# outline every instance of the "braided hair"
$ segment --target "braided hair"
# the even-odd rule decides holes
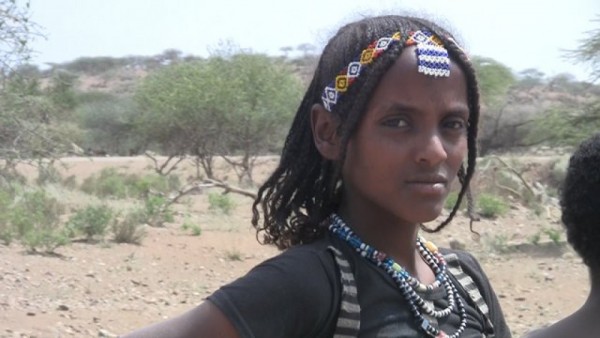
[[[467,56],[446,30],[424,19],[391,15],[366,18],[343,26],[324,48],[313,78],[297,111],[284,144],[279,165],[259,190],[252,207],[253,213],[252,224],[263,237],[258,239],[266,244],[274,244],[281,250],[295,245],[309,243],[323,236],[328,229],[324,221],[339,205],[341,190],[340,162],[344,161],[348,141],[358,126],[374,91],[383,76],[401,54],[405,47],[403,43],[396,44],[388,49],[363,71],[331,111],[340,121],[338,129],[342,144],[342,160],[337,162],[324,159],[314,145],[310,118],[312,106],[320,103],[323,90],[349,62],[374,40],[399,32],[404,37],[417,30],[428,31],[438,36],[447,50],[450,58],[460,66],[467,80],[468,100],[470,112],[468,123],[468,156],[466,166],[459,170],[458,177],[462,186],[455,205],[447,219],[433,229],[423,228],[429,232],[437,232],[444,228],[456,214],[464,195],[468,192],[468,186],[475,169],[477,131],[479,115],[479,94],[475,72]],[[262,223],[260,219],[261,211],[263,215]]]
[[[600,231],[600,199],[598,195],[600,191],[600,134],[596,134],[582,143],[573,154],[570,159],[566,177],[562,185],[560,203],[562,214],[562,221],[566,230],[568,241],[582,258],[585,264],[597,273],[600,268]]]

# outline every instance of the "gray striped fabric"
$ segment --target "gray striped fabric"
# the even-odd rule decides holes
[[[485,319],[488,326],[493,329],[493,326],[489,317],[489,308],[476,285],[471,277],[464,273],[460,265],[458,255],[451,253],[443,256],[447,263],[449,272],[455,277],[462,287],[467,293],[473,302],[473,303],[479,310]],[[483,335],[484,338],[492,338],[496,335]]]
[[[358,302],[356,283],[350,265],[341,252],[333,246],[328,246],[329,250],[333,253],[334,258],[339,269],[342,288],[342,293],[340,311],[338,317],[334,338],[347,338],[358,337],[360,330],[360,306]],[[476,285],[471,277],[464,273],[460,265],[457,254],[452,253],[443,256],[448,265],[448,270],[457,280],[484,317],[490,328],[494,328],[489,318],[489,309]],[[487,335],[483,334],[481,338],[494,338],[494,335]]]
[[[332,252],[340,272],[342,291],[340,311],[338,317],[334,338],[344,338],[357,337],[360,330],[360,306],[358,302],[356,285],[353,273],[349,264],[340,251],[332,246],[328,247]]]

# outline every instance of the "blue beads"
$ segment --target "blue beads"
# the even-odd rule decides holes
[[[403,268],[386,255],[365,243],[347,226],[339,216],[333,213],[330,217],[331,222],[329,228],[330,232],[346,242],[363,257],[375,265],[381,267],[396,283],[421,329],[428,335],[432,337],[437,337],[441,331],[433,326],[423,315],[423,313],[435,318],[442,318],[447,317],[455,307],[460,315],[460,322],[459,327],[453,335],[448,336],[443,333],[444,337],[458,338],[466,327],[466,313],[463,302],[459,296],[455,286],[447,276],[447,267],[443,258],[437,251],[430,252],[419,237],[417,241],[417,246],[419,253],[435,274],[435,281],[432,285],[423,286]],[[432,290],[443,285],[448,299],[448,307],[437,311],[434,306],[428,305],[417,293],[415,289]]]

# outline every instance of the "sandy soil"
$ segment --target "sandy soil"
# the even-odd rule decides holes
[[[229,216],[208,210],[207,193],[191,196],[177,208],[179,212],[176,221],[163,228],[147,228],[147,235],[141,245],[116,244],[109,241],[97,244],[76,243],[58,249],[56,256],[29,255],[20,245],[0,246],[0,337],[113,337],[154,322],[174,316],[195,306],[221,285],[241,276],[253,266],[278,252],[275,248],[259,245],[250,226],[250,199],[239,195],[232,196],[237,206]],[[558,244],[543,236],[536,245],[531,237],[545,228],[560,229],[557,209],[551,206],[539,217],[519,206],[514,206],[504,217],[494,220],[482,220],[475,225],[480,237],[471,235],[465,216],[458,216],[443,233],[427,236],[440,246],[463,245],[479,259],[500,298],[506,317],[515,337],[519,337],[529,329],[550,323],[572,312],[582,305],[588,293],[587,271],[581,261],[564,242],[564,235]],[[65,175],[74,175],[79,181],[105,167],[111,166],[138,173],[150,170],[150,162],[143,157],[122,158],[66,159]],[[82,205],[90,198],[77,191],[55,189],[65,203]],[[200,225],[202,232],[198,237],[180,227],[184,220]],[[269,158],[254,176],[260,180],[269,172],[274,160]],[[194,171],[189,166],[180,170],[183,179]],[[35,173],[22,169],[31,177]]]

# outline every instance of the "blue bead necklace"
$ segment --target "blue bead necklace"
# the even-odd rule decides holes
[[[458,338],[466,327],[466,313],[463,302],[458,295],[458,291],[448,276],[446,262],[433,243],[424,241],[420,236],[417,240],[417,247],[420,254],[435,274],[435,281],[429,285],[423,285],[405,269],[384,253],[375,249],[362,241],[344,222],[337,214],[331,214],[330,219],[329,231],[346,242],[362,256],[372,263],[381,268],[394,280],[407,302],[412,313],[418,325],[428,336],[436,338]],[[425,318],[423,314],[436,318],[448,317],[454,308],[460,313],[460,325],[456,332],[449,336],[443,331],[436,328]],[[421,292],[435,289],[444,286],[448,300],[448,307],[438,310],[432,305],[428,304],[417,292]]]

